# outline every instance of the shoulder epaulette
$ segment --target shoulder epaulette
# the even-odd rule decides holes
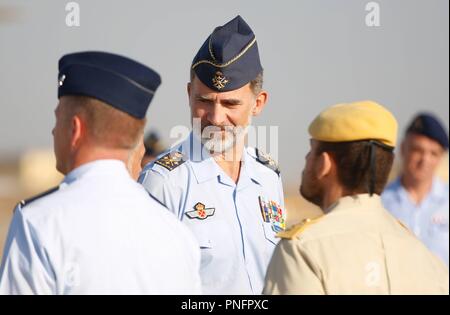
[[[276,235],[277,237],[291,240],[295,238],[311,225],[319,221],[323,216],[320,216],[314,219],[309,219],[309,218],[304,220],[300,223],[293,226],[288,230],[280,232]]]
[[[171,171],[185,162],[186,160],[185,156],[179,151],[172,151],[162,156],[162,157],[155,161],[155,164],[157,164]]]
[[[405,225],[401,220],[397,219],[396,219],[400,226],[401,226],[410,233],[414,235],[414,233],[408,228],[409,227]]]
[[[256,160],[260,163],[271,169],[279,175],[280,175],[280,170],[277,163],[267,154],[261,151],[257,148],[255,149],[256,155]]]
[[[41,198],[54,192],[58,190],[60,186],[56,186],[44,192],[30,198],[26,199],[20,201],[16,207],[22,208],[36,200]]]

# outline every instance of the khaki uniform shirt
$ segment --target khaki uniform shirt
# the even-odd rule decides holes
[[[295,226],[287,232],[278,233],[282,240],[277,246],[267,272],[263,294],[449,294],[449,275],[446,266],[436,257],[409,231],[383,208],[380,197],[376,195],[370,197],[367,193],[342,198],[330,208],[327,214],[317,219]]]

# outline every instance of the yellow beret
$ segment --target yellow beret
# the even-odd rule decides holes
[[[338,104],[328,108],[318,115],[309,126],[309,132],[312,138],[320,141],[333,142],[343,142],[363,140],[376,140],[394,148],[396,144],[398,123],[395,118],[387,109],[373,101],[361,101],[347,104]]]

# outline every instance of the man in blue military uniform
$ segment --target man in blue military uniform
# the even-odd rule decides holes
[[[10,228],[0,271],[0,294],[200,294],[200,253],[195,238],[184,226],[132,179],[126,167],[129,159],[138,154],[136,148],[141,144],[147,108],[160,82],[160,76],[149,68],[128,58],[104,52],[82,52],[66,55],[59,60],[59,72],[58,105],[55,111],[56,123],[53,132],[57,169],[66,176],[60,186],[39,196],[20,203],[16,208]]]
[[[447,133],[436,117],[428,113],[419,113],[407,129],[406,134],[401,146],[401,154],[403,161],[403,169],[401,175],[387,187],[382,196],[384,206],[396,217],[409,227],[412,232],[434,253],[444,261],[448,268],[449,260],[449,189],[448,185],[435,176],[436,169],[441,162],[444,154],[448,149],[449,142]]]
[[[167,150],[167,149],[163,144],[157,131],[151,131],[151,132],[145,136],[143,144],[144,144],[144,154],[142,159],[141,160],[141,166],[143,167],[149,163],[155,160],[159,155]]]
[[[244,143],[247,129],[253,116],[260,114],[266,104],[267,92],[262,89],[262,72],[255,35],[243,19],[238,16],[223,26],[217,27],[204,43],[193,60],[191,71],[191,80],[188,86],[189,101],[194,130],[184,142],[163,155],[153,163],[146,166],[139,180],[150,194],[173,212],[196,236],[201,249],[201,275],[203,292],[207,294],[258,294],[262,292],[265,271],[277,241],[274,237],[276,231],[284,230],[286,217],[280,173],[276,164],[270,157],[256,149],[245,147]],[[196,120],[200,126],[200,131],[195,130]]]

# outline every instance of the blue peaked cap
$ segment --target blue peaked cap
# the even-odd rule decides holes
[[[192,62],[192,69],[200,81],[211,89],[221,92],[229,91],[237,89],[247,84],[263,71],[260,61],[256,38],[253,32],[247,23],[243,20],[241,16],[238,16],[224,25],[216,28],[203,44]]]
[[[58,98],[67,95],[82,95],[92,97],[102,101],[112,106],[117,109],[127,113],[136,118],[143,119],[156,90],[161,83],[161,79],[158,73],[146,66],[131,59],[115,54],[104,52],[87,51],[69,54],[62,57],[59,61],[59,71],[58,78],[59,82],[58,93]]]

